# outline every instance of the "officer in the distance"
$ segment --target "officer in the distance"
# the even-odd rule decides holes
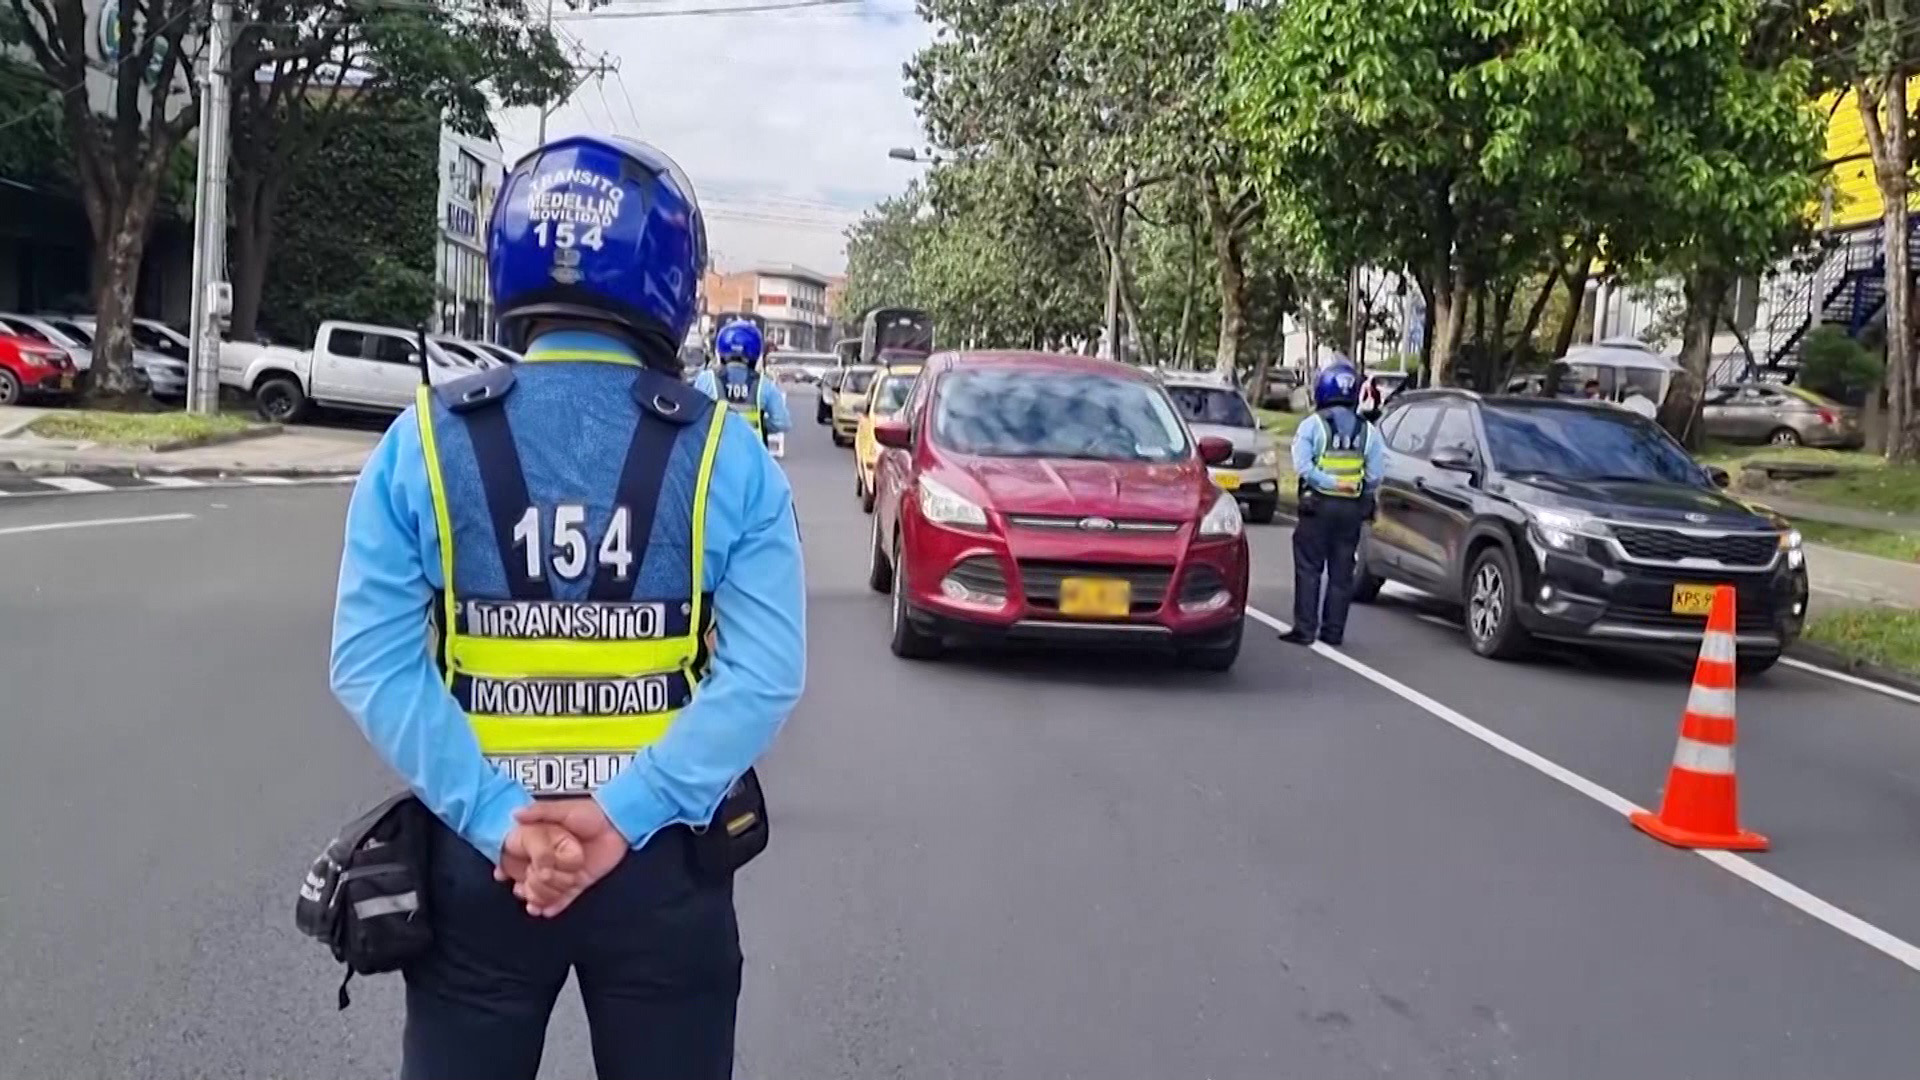
[[[502,325],[526,361],[431,390],[385,434],[351,500],[334,630],[332,688],[375,747],[445,826],[432,845],[433,952],[407,969],[403,1077],[412,1080],[534,1080],[551,1009],[570,971],[581,986],[601,1080],[725,1080],[731,1076],[741,963],[731,877],[694,872],[692,826],[707,829],[724,794],[767,748],[801,693],[805,663],[803,566],[788,483],[750,426],[680,380],[679,347],[693,320],[706,257],[704,226],[690,183],[668,157],[637,141],[586,136],[561,139],[523,157],[507,180],[490,225],[488,281]]]
[[[1296,644],[1310,644],[1317,639],[1335,647],[1342,643],[1352,594],[1356,552],[1364,522],[1372,516],[1382,472],[1382,451],[1377,430],[1357,413],[1360,376],[1343,358],[1321,371],[1314,386],[1315,412],[1299,425],[1292,442],[1292,463],[1298,479],[1299,519],[1292,538],[1295,583],[1293,625],[1281,639]],[[1326,587],[1323,606],[1321,582],[1324,573]]]
[[[790,431],[791,422],[784,394],[760,371],[764,342],[760,331],[752,322],[742,319],[729,322],[716,332],[714,349],[719,366],[702,369],[695,378],[693,386],[740,414],[763,439]]]

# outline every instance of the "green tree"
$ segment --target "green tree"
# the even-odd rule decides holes
[[[310,166],[291,179],[282,199],[282,242],[274,249],[265,279],[260,325],[275,341],[309,343],[320,321],[346,319],[410,328],[428,320],[436,303],[435,263],[439,117],[431,105],[391,92],[362,100],[366,121],[342,126],[314,153]]]
[[[529,6],[514,0],[432,0],[403,4],[379,4],[361,0],[253,0],[240,4],[233,60],[230,274],[234,288],[233,336],[253,338],[283,197],[345,126],[389,121],[392,111],[358,107],[371,96],[398,95],[434,110],[455,131],[481,138],[492,138],[491,105],[545,105],[569,91],[574,75],[554,36]]]
[[[911,306],[923,303],[914,282],[914,258],[927,227],[922,215],[928,211],[924,186],[916,180],[900,195],[882,201],[847,230],[847,287],[841,294],[833,316],[842,326],[857,327],[865,312],[881,306]]]
[[[136,286],[156,209],[175,167],[180,146],[197,121],[198,98],[188,46],[197,41],[204,7],[195,0],[150,0],[99,5],[79,0],[4,0],[10,17],[0,23],[0,46],[20,46],[31,60],[36,78],[56,98],[77,184],[92,232],[92,297],[97,326],[91,384],[95,393],[117,397],[133,392],[131,320]],[[109,94],[98,108],[89,87],[97,65],[104,65],[110,77]]]

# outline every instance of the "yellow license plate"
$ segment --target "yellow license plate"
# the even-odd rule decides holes
[[[1240,485],[1241,479],[1238,473],[1224,470],[1216,470],[1212,472],[1212,477],[1215,483],[1224,490],[1231,491],[1236,490]]]
[[[73,388],[75,381],[73,374],[62,374],[59,385],[62,390],[69,390]]]
[[[1130,582],[1121,579],[1067,577],[1061,581],[1059,609],[1063,615],[1085,617],[1124,617],[1129,614],[1131,601]]]
[[[1716,587],[1704,585],[1676,584],[1672,588],[1671,609],[1673,613],[1681,615],[1705,616],[1710,614]]]

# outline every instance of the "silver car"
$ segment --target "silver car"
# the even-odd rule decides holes
[[[1226,463],[1211,470],[1217,484],[1233,494],[1245,509],[1248,521],[1263,523],[1273,521],[1280,493],[1279,448],[1260,423],[1238,388],[1222,378],[1203,373],[1161,372],[1161,382],[1196,439],[1213,436],[1232,442],[1235,452]]]
[[[62,348],[73,360],[77,370],[88,371],[92,366],[95,323],[92,317],[55,315],[29,316],[0,314],[0,324],[15,331]],[[188,385],[187,364],[162,353],[140,347],[136,342],[132,359],[137,378],[156,399],[184,399]]]
[[[1707,436],[1730,442],[1765,443],[1780,446],[1808,446],[1834,448],[1858,448],[1865,443],[1858,411],[1799,387],[1759,383],[1716,385],[1703,400],[1702,419]]]

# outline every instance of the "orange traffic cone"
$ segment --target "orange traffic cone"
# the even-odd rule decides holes
[[[1735,760],[1735,649],[1736,599],[1732,586],[1718,586],[1715,593],[1659,815],[1636,811],[1630,819],[1635,826],[1660,840],[1679,847],[1764,852],[1770,845],[1765,836],[1739,828]]]

